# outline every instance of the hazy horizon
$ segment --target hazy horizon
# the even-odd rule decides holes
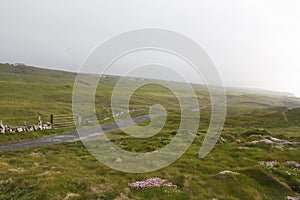
[[[225,2],[220,0],[208,1],[192,1],[188,2],[176,1],[139,1],[135,0],[126,2],[113,0],[108,2],[104,1],[68,1],[48,0],[42,1],[26,0],[22,1],[10,0],[3,0],[0,4],[2,8],[0,15],[0,23],[2,27],[0,34],[0,63],[21,63],[44,68],[56,69],[76,72],[84,60],[95,47],[113,36],[126,31],[147,27],[152,27],[172,30],[184,34],[199,44],[207,53],[214,62],[226,87],[231,87],[261,89],[290,93],[300,97],[300,80],[298,76],[300,72],[300,61],[298,57],[300,50],[300,2],[295,0],[283,1],[279,0],[275,1],[268,0],[262,1],[242,1],[230,0]]]
[[[293,95],[298,98],[300,98],[300,96],[296,96],[295,94],[290,92],[273,90],[265,88],[258,88],[248,87],[230,86],[225,86],[225,89],[229,90],[233,89],[240,90],[244,90],[250,92],[269,92],[273,93],[274,92],[279,94],[277,95]],[[66,72],[77,73],[77,71],[67,70],[63,70],[63,69],[47,67],[38,66],[32,65],[34,64],[18,63],[20,64],[25,64],[26,66],[52,70],[58,70]],[[173,81],[177,82],[176,80],[169,80],[156,78],[150,77],[144,77],[140,76],[128,75],[127,77],[139,78],[143,78],[147,79],[147,78],[156,80],[160,80]],[[102,74],[104,75],[119,76],[120,76],[119,74],[115,73],[116,74],[110,73],[106,74]],[[192,84],[196,84],[205,86],[205,84],[203,83],[199,83],[191,82]],[[17,63],[12,63],[6,62],[8,63],[0,63],[3,64],[12,64],[10,65],[17,64]],[[178,82],[182,82],[183,81],[178,81]]]

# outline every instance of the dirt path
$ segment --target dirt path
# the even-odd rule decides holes
[[[25,141],[13,143],[8,144],[0,145],[0,152],[2,152],[12,150],[25,149],[33,147],[45,146],[49,145],[62,143],[67,142],[72,142],[79,141],[80,139],[78,134],[76,130],[73,131],[59,134],[41,138]],[[116,123],[114,122],[110,123],[101,125],[101,127],[104,133],[108,133],[108,132],[120,129]],[[99,128],[95,127],[90,127],[92,128],[85,128],[85,134],[84,138],[94,137],[95,136],[100,134],[102,134],[97,132],[99,132]],[[132,118],[135,123],[140,123],[149,119],[152,118],[160,116],[162,114],[154,114],[150,115],[145,115],[134,117]],[[128,119],[124,119],[117,122],[122,128],[127,127],[134,125],[134,123],[131,123]]]

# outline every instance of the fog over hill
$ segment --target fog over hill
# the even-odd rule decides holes
[[[216,65],[225,85],[234,87],[265,88],[271,90],[287,92],[300,96],[299,62],[300,42],[299,36],[300,26],[299,22],[300,14],[300,1],[275,1],[271,0],[237,1],[233,0],[223,1],[193,1],[187,2],[170,0],[162,1],[144,1],[134,0],[129,2],[109,1],[99,1],[87,2],[82,0],[78,1],[58,1],[46,0],[42,2],[34,0],[15,1],[3,0],[1,4],[2,11],[0,15],[1,30],[0,35],[0,62],[22,62],[32,65],[73,71],[77,71],[80,65],[91,52],[95,48],[104,41],[123,32],[148,27],[160,28],[174,31],[187,36],[202,46]]]
[[[55,78],[66,79],[75,79],[76,76],[76,72],[68,71],[53,69],[49,69],[42,67],[29,66],[25,64],[21,63],[0,63],[0,75],[1,73],[14,74],[18,74],[36,76],[47,76]],[[232,93],[232,92],[236,92],[248,94],[257,94],[267,96],[275,96],[292,97],[296,97],[295,94],[289,92],[281,91],[274,91],[265,89],[257,88],[252,88],[232,87],[226,87],[226,91]],[[137,78],[142,79],[146,78],[150,79],[155,77],[151,76],[147,76],[129,75],[128,78],[132,77],[133,78]],[[169,79],[164,79],[163,75],[160,80],[160,78],[155,78],[158,80],[174,81],[175,80]],[[107,76],[109,75],[118,77],[118,75],[111,73],[113,74],[104,74]],[[198,83],[194,83],[192,84],[196,84]],[[204,84],[199,84],[202,85]]]

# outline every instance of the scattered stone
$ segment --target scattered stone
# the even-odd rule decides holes
[[[34,126],[33,125],[29,125],[26,130],[28,132],[34,131]]]
[[[250,148],[248,147],[238,147],[238,149],[243,150],[248,150]]]
[[[271,140],[276,143],[284,145],[292,145],[295,143],[285,140],[277,139],[279,138],[270,137]]]
[[[29,154],[34,157],[38,157],[41,156],[41,153],[37,152],[33,152]]]
[[[7,170],[11,173],[23,173],[25,170],[22,168],[18,168],[16,169],[9,169]]]
[[[81,195],[74,193],[68,193],[67,196],[62,200],[67,200],[78,197]]]
[[[17,132],[23,132],[23,130],[24,132],[23,127],[18,127],[16,128]]]
[[[56,171],[46,171],[37,175],[38,176],[50,176],[55,174],[59,174],[62,172]]]
[[[240,174],[238,172],[234,172],[229,170],[225,170],[218,173],[222,175],[228,174],[232,174],[237,175]]]
[[[114,162],[122,162],[122,159],[120,158],[116,158]]]
[[[275,148],[280,149],[278,150],[284,151],[284,150],[283,146],[279,145],[281,146],[275,146]]]
[[[276,161],[264,161],[257,163],[262,166],[269,167],[274,167],[279,166],[279,163]]]
[[[222,143],[227,143],[226,139],[225,139],[221,136],[220,135],[219,139],[221,142]]]
[[[284,147],[286,147],[283,145],[295,145],[299,144],[296,142],[292,142],[285,140],[280,139],[272,137],[268,137],[267,139],[257,140],[250,142],[252,144],[262,143],[269,144],[273,144],[277,146],[274,146],[274,147],[279,149],[283,151],[284,151]]]
[[[268,139],[265,139],[257,141],[253,141],[250,143],[255,144],[260,143],[273,144],[273,141],[272,141]]]

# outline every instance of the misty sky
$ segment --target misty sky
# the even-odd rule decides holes
[[[290,92],[300,96],[300,39],[300,0],[208,0],[204,1],[198,0],[191,0],[187,1],[175,0],[88,0],[0,0],[0,7],[0,62],[8,62],[12,63],[19,62],[36,66],[76,71],[93,48],[114,35],[137,28],[152,27],[174,30],[188,36],[202,46],[214,62],[226,86],[230,86],[267,89]]]

